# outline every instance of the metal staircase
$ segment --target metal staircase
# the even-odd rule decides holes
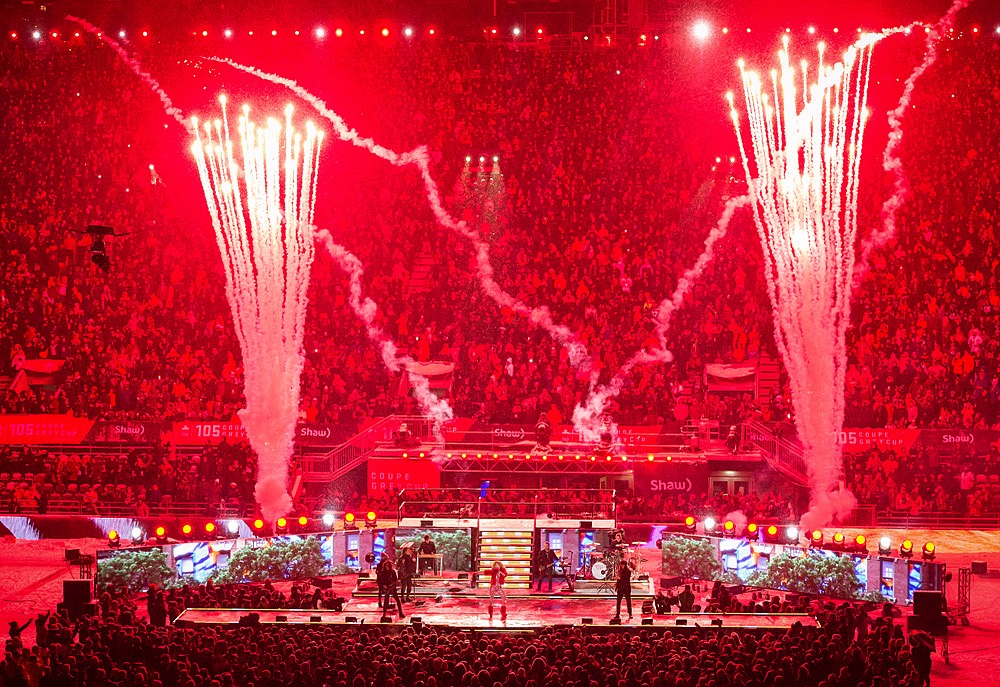
[[[795,484],[802,486],[808,486],[807,470],[802,446],[797,441],[792,441],[775,435],[771,428],[760,422],[752,422],[745,429],[745,439],[759,450],[762,456],[771,468]]]
[[[756,378],[756,399],[760,407],[770,404],[771,400],[780,389],[780,373],[781,369],[780,362],[764,354],[762,354],[758,362],[758,366]]]
[[[485,520],[479,532],[479,587],[488,587],[494,560],[500,560],[508,570],[505,587],[509,589],[530,589],[532,584],[531,568],[533,545],[533,528],[529,520],[525,526],[514,529],[505,529],[491,529],[500,525],[487,525]]]

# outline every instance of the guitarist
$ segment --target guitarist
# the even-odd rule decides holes
[[[542,591],[542,585],[543,579],[547,577],[548,581],[548,592],[552,591],[553,576],[556,562],[557,561],[555,553],[551,550],[549,542],[546,542],[544,547],[539,553],[537,562],[538,576],[538,584],[537,591]]]

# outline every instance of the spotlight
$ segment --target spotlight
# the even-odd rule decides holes
[[[854,546],[856,551],[860,553],[867,553],[867,540],[865,536],[860,534],[855,537],[854,542]]]
[[[923,560],[928,561],[933,561],[936,555],[936,548],[934,543],[929,541],[924,544],[922,550],[922,554]]]
[[[388,28],[383,28],[381,31],[381,35],[386,38],[389,34],[389,32]]]
[[[745,532],[748,539],[753,540],[757,539],[759,536],[759,526],[755,523],[749,523],[746,528]]]
[[[816,33],[816,28],[813,26],[809,26],[808,29],[808,33],[811,34],[811,35]]]
[[[253,530],[259,534],[263,529],[265,525],[264,520],[258,518],[253,521]]]
[[[53,39],[58,38],[58,34],[56,31],[52,31],[54,32],[51,32],[51,36]]]
[[[692,516],[687,516],[684,522],[686,530],[690,533],[695,532],[696,524],[696,519]]]
[[[537,33],[539,36],[543,34],[543,30],[540,26],[537,30]]]
[[[836,532],[833,537],[833,543],[837,548],[843,548],[846,540],[844,534],[840,532]]]
[[[899,548],[899,553],[900,557],[905,558],[911,558],[913,554],[913,547],[912,540],[908,539],[904,539]]]
[[[878,542],[879,554],[883,556],[887,556],[891,554],[892,548],[892,543],[891,538],[887,535],[883,535]]]
[[[237,520],[229,520],[227,524],[227,531],[232,535],[237,535],[239,532],[239,526],[240,522]]]
[[[788,526],[785,531],[786,540],[790,543],[794,544],[798,542],[799,536],[799,529],[795,526]]]
[[[812,531],[810,536],[810,540],[811,546],[819,547],[822,546],[824,538],[822,531],[817,529]]]
[[[277,35],[277,31],[273,29],[272,29],[271,33],[272,37],[276,36]]]
[[[654,457],[653,454],[649,454],[647,457],[648,462],[652,462],[654,461]]]
[[[373,511],[367,511],[366,516],[365,523],[367,528],[374,528],[377,524],[377,514]]]
[[[492,160],[494,163],[498,163],[499,161],[499,157],[496,155],[494,155],[492,159]]]
[[[108,546],[111,548],[116,548],[120,547],[121,543],[119,533],[115,530],[111,529],[108,534]]]
[[[403,32],[404,36],[408,38],[412,37],[414,32],[412,28],[413,27],[405,27]]]
[[[731,536],[735,534],[735,523],[731,520],[726,520],[724,523],[724,532],[727,536]]]
[[[167,538],[166,533],[166,529],[163,525],[159,525],[155,527],[154,532],[155,537],[158,543],[166,543]]]
[[[334,33],[335,33],[335,36],[339,38],[343,36],[343,31],[341,28],[337,28]]]
[[[520,27],[514,27],[512,30],[512,34],[516,37],[520,36],[521,35],[521,31]],[[1000,27],[998,27],[998,32],[1000,32]]]
[[[481,164],[484,163],[485,163],[485,156],[480,156],[479,161]]]
[[[299,526],[299,527],[303,528],[307,526],[308,524],[308,517],[304,515],[300,516],[297,521]]]
[[[325,38],[326,36],[326,32],[325,28],[321,27],[317,27],[315,30],[315,34],[316,38],[321,39]]]
[[[144,533],[142,529],[138,527],[133,527],[131,531],[131,536],[133,544],[137,545],[141,544],[144,540]]]
[[[210,538],[215,538],[217,528],[215,522],[210,521],[205,524],[204,528],[205,530],[205,534]]]
[[[41,38],[41,32],[36,30],[32,33],[32,37],[36,40],[40,40]]]
[[[332,528],[334,524],[335,520],[335,516],[331,513],[325,513],[322,517],[322,522],[325,528]]]
[[[182,527],[182,532],[185,537],[190,537],[193,530],[192,525],[185,523]]]
[[[710,533],[714,531],[716,527],[716,522],[713,517],[709,516],[704,519],[703,524],[705,533]]]
[[[699,20],[692,27],[692,33],[695,38],[700,41],[704,41],[710,36],[711,28],[707,21]]]
[[[126,35],[126,33],[124,30],[120,30],[122,31],[119,31],[118,35],[120,39],[125,39]]]
[[[148,31],[143,30],[141,35],[144,37],[148,37]]]
[[[277,532],[282,533],[287,529],[288,523],[287,519],[283,517],[279,517],[275,523],[275,527]]]
[[[472,159],[472,157],[470,156],[466,156],[465,161],[467,163],[471,163]]]
[[[431,28],[428,31],[429,35],[433,36],[434,34],[435,36],[435,29]]]
[[[355,515],[351,512],[347,512],[344,516],[344,525],[345,529],[357,529],[356,519]]]
[[[230,38],[234,35],[232,30],[228,28],[224,30],[224,34],[225,38]]]
[[[777,526],[773,525],[767,527],[766,532],[769,538],[773,539],[777,536],[778,530]]]

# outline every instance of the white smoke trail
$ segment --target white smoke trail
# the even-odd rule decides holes
[[[439,225],[459,233],[473,244],[477,267],[477,275],[485,293],[500,306],[512,309],[546,332],[566,350],[570,362],[576,370],[589,376],[594,375],[593,363],[585,346],[567,326],[555,323],[549,309],[545,306],[531,307],[509,294],[496,282],[494,269],[490,261],[489,246],[473,228],[451,216],[443,205],[439,189],[431,174],[427,146],[420,146],[409,152],[399,153],[378,144],[373,139],[362,137],[320,99],[292,80],[223,58],[209,57],[205,59],[224,64],[269,82],[283,86],[314,107],[316,111],[332,123],[336,134],[341,140],[364,149],[396,166],[416,165],[424,184],[428,203]]]
[[[897,213],[909,194],[908,182],[900,155],[903,138],[902,120],[910,105],[917,80],[936,62],[938,54],[938,44],[942,36],[952,29],[957,13],[969,5],[972,0],[955,0],[947,12],[927,33],[925,43],[926,52],[923,60],[905,81],[903,92],[896,107],[888,113],[889,139],[883,154],[883,169],[892,175],[892,193],[883,203],[881,210],[882,227],[874,229],[869,237],[864,240],[855,274],[855,283],[859,282],[867,270],[871,253],[886,244],[895,234]]]
[[[385,365],[389,370],[395,373],[405,369],[409,380],[414,390],[414,395],[425,414],[433,419],[435,437],[442,441],[441,429],[444,423],[452,419],[453,412],[448,402],[438,397],[431,391],[427,377],[411,372],[407,367],[415,362],[411,357],[399,354],[396,345],[376,322],[377,305],[371,298],[364,295],[362,281],[364,272],[362,262],[344,247],[336,243],[328,230],[319,230],[316,234],[316,239],[322,243],[341,268],[349,274],[349,305],[358,318],[364,323],[369,340],[377,347]]]
[[[753,176],[732,94],[728,97],[746,178],[754,198],[753,213],[766,264],[765,277],[775,323],[775,340],[790,378],[796,426],[804,447],[811,494],[810,508],[799,525],[806,531],[827,525],[832,519],[846,515],[854,507],[854,497],[840,483],[843,466],[839,437],[844,415],[845,335],[850,319],[851,276],[854,269],[859,171],[867,112],[868,81],[873,45],[886,34],[868,34],[844,54],[843,62],[824,66],[821,43],[816,83],[810,84],[798,99],[797,70],[790,63],[787,37],[779,54],[781,69],[770,73],[776,100],[773,108],[759,76],[740,65],[757,177]],[[807,66],[802,62],[803,81],[807,81]]]
[[[165,112],[186,129],[193,137],[196,133],[192,124],[184,116],[180,109],[174,106],[171,99],[152,76],[144,70],[138,60],[129,55],[120,44],[109,36],[99,28],[85,20],[68,14],[66,19],[79,25],[86,31],[96,37],[110,47],[127,66],[152,90],[156,93],[161,101]]]
[[[303,341],[309,279],[315,249],[312,224],[316,197],[315,190],[323,134],[308,122],[305,138],[292,128],[292,106],[287,107],[285,126],[272,119],[261,129],[249,119],[249,108],[245,105],[239,121],[239,157],[234,157],[226,109],[226,98],[221,96],[222,119],[205,124],[205,140],[201,137],[196,120],[192,120],[196,139],[192,147],[226,274],[226,290],[242,352],[246,406],[239,414],[258,459],[256,497],[265,520],[272,522],[289,512],[293,504],[286,488],[299,409],[301,372],[304,364]]]
[[[584,402],[575,407],[572,417],[575,430],[585,442],[595,442],[599,440],[602,429],[602,419],[608,402],[619,395],[631,370],[639,364],[668,364],[674,359],[666,344],[666,336],[674,314],[714,256],[715,245],[725,236],[735,211],[751,202],[749,195],[728,199],[718,222],[705,239],[703,251],[694,264],[683,273],[671,295],[660,302],[655,315],[657,336],[659,340],[659,346],[652,351],[640,350],[624,363],[607,385],[592,388]],[[617,445],[617,427],[612,426],[612,442]]]

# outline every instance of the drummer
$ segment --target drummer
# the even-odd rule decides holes
[[[611,550],[616,550],[626,548],[627,546],[624,535],[624,531],[620,529],[615,529],[611,535],[608,548]]]

